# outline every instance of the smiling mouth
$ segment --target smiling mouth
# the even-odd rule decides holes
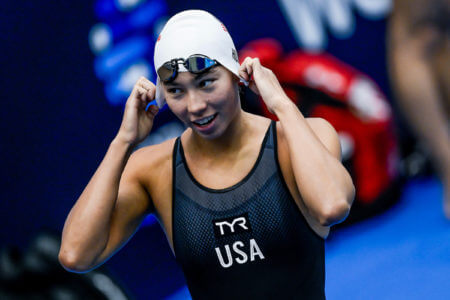
[[[195,121],[193,121],[194,124],[198,126],[205,126],[209,124],[214,120],[217,115],[217,113],[216,113],[212,115]]]

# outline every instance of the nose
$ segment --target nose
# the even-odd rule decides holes
[[[194,115],[199,115],[199,116],[203,115],[203,114],[207,107],[207,100],[198,93],[194,91],[188,91],[187,98],[187,108],[188,112]]]

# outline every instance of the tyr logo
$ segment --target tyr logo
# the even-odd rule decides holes
[[[250,223],[248,217],[248,213],[246,213],[241,215],[237,216],[230,217],[222,219],[213,220],[214,232],[216,237],[222,237],[244,232],[251,232]]]

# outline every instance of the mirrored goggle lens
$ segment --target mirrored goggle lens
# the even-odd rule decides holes
[[[216,61],[203,56],[194,56],[189,57],[185,62],[184,60],[184,65],[189,72],[196,74],[201,73],[216,65],[217,63]],[[167,62],[162,66],[160,68],[157,72],[159,77],[161,81],[165,82],[169,82],[174,80],[177,75],[178,68],[177,64],[182,62],[176,61],[176,63],[171,62]]]
[[[200,73],[210,68],[216,64],[216,61],[213,60],[206,57],[196,56],[190,56],[186,61],[185,65],[188,70],[193,73]]]
[[[161,66],[157,72],[159,77],[161,81],[166,82],[170,81],[174,79],[176,74],[176,69],[172,67],[171,63],[169,62],[168,62]]]

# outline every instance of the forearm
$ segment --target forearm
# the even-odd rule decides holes
[[[70,212],[63,229],[62,242],[60,253],[60,259],[65,260],[67,265],[71,265],[88,266],[92,264],[105,248],[109,238],[110,224],[118,193],[120,179],[125,165],[129,157],[131,147],[124,143],[114,140],[110,145],[108,150],[103,160],[83,192]]]
[[[311,215],[315,217],[322,225],[331,225],[345,218],[348,213],[354,194],[354,188],[350,176],[339,160],[329,152],[316,135],[304,117],[292,101],[285,96],[274,109],[275,114],[279,118],[288,147],[289,151],[290,159],[296,183],[304,203]]]

